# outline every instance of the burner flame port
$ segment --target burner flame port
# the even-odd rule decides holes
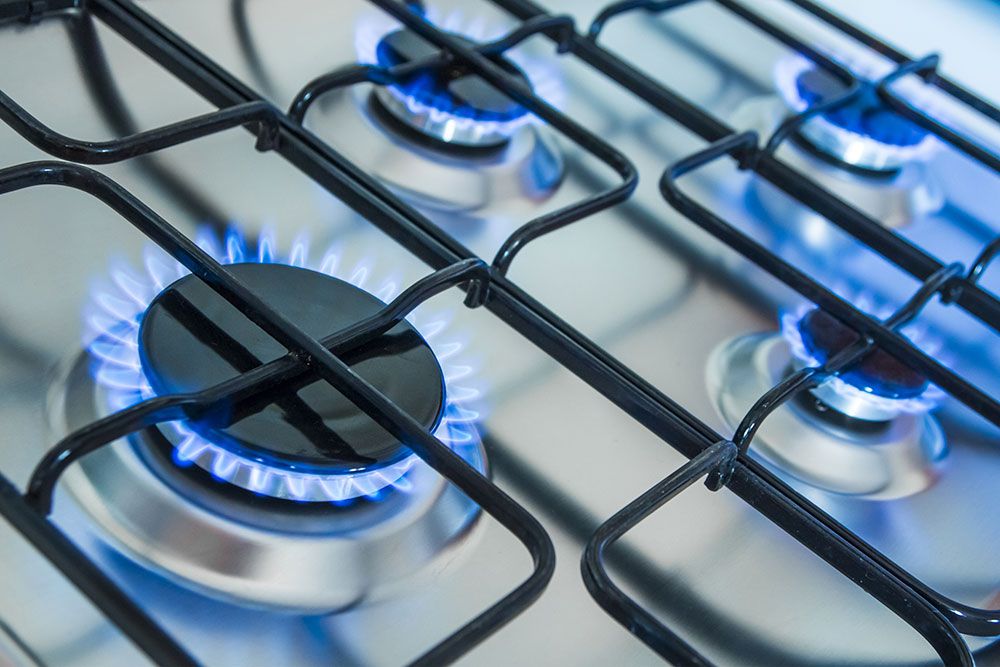
[[[922,128],[888,108],[878,96],[875,82],[857,74],[862,90],[859,96],[844,105],[809,119],[799,128],[797,136],[810,149],[824,158],[862,173],[876,175],[892,175],[899,171],[905,164],[922,159],[932,151],[935,145],[934,138]],[[778,62],[775,72],[776,85],[788,108],[794,112],[800,112],[843,94],[848,89],[842,81],[799,55]]]
[[[219,416],[162,423],[90,454],[65,475],[66,490],[90,520],[80,524],[90,537],[186,588],[231,603],[309,614],[326,613],[379,599],[459,558],[478,531],[480,507],[329,385],[308,374],[288,378],[257,397],[240,396]],[[86,349],[61,366],[47,412],[54,436],[60,438],[110,414],[163,393],[197,391],[285,355],[282,347],[155,245],[145,252],[145,272],[123,264],[112,268],[109,281],[96,285],[87,317]],[[483,475],[490,474],[478,426],[480,416],[474,369],[444,314],[420,305],[389,331],[337,355]],[[235,229],[221,242],[206,232],[196,240],[203,250],[315,337],[325,337],[375,312],[399,293],[399,280],[379,278],[367,259],[349,267],[335,245],[311,262],[307,238],[301,235],[288,254],[278,253],[274,234],[266,230],[255,244],[248,244]],[[119,564],[95,543],[94,556],[113,569]]]
[[[417,136],[448,147],[493,150],[503,147],[518,128],[531,119],[528,110],[463,65],[452,64],[423,72],[414,73],[401,83],[374,88],[372,100],[375,105],[381,105],[384,114],[402,124]],[[433,45],[409,30],[399,30],[382,37],[376,49],[378,64],[387,68],[427,58],[439,52]],[[507,58],[497,57],[493,61],[516,79],[530,87],[530,79]],[[471,45],[472,41],[454,36]]]
[[[476,154],[492,154],[505,148],[519,129],[536,121],[536,117],[524,107],[462,63],[454,62],[410,74],[402,80],[386,86],[375,86],[370,97],[370,104],[375,116],[401,134],[430,147],[452,152],[472,152]],[[439,53],[440,49],[412,31],[395,23],[384,24],[379,16],[366,19],[358,26],[356,46],[359,61],[389,68],[430,58]],[[516,48],[489,58],[510,76],[555,106],[560,106],[563,93],[560,79],[551,69]],[[499,38],[505,33],[503,27],[491,26],[481,19],[465,20],[457,11],[440,16],[434,7],[429,7],[425,16],[428,21],[469,46]]]
[[[823,408],[829,408],[848,418],[868,422],[885,422],[902,413],[923,413],[935,408],[943,394],[922,375],[883,350],[875,349],[851,367],[812,390],[811,394]],[[781,331],[793,355],[792,365],[796,369],[823,364],[837,353],[859,340],[859,334],[820,308],[806,308],[781,317]]]
[[[423,465],[414,454],[324,382],[311,381],[285,389],[253,406],[232,406],[239,413],[201,422],[173,421],[157,427],[173,448],[172,460],[178,469],[196,466],[216,479],[251,493],[288,501],[346,504],[361,500],[375,501],[394,491],[407,492],[413,468]],[[113,284],[95,294],[91,321],[94,337],[88,348],[94,360],[94,379],[106,392],[109,409],[120,410],[152,396],[200,391],[282,356],[285,350],[223,299],[172,260],[155,251],[146,254],[146,276],[121,268],[113,272]],[[317,337],[327,336],[376,312],[399,291],[394,281],[385,281],[374,295],[363,289],[369,275],[365,262],[342,278],[335,277],[338,255],[329,251],[318,264],[310,267],[306,241],[299,240],[286,258],[277,259],[273,236],[265,232],[253,253],[238,233],[230,232],[223,248],[205,233],[198,243],[252,288]],[[443,320],[416,326],[419,309],[389,332],[345,355],[344,360],[446,443],[476,443],[476,412],[466,404],[479,393],[464,386],[468,368],[446,361],[462,348],[459,344],[430,342],[443,331]]]

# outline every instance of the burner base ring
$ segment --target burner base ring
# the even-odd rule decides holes
[[[257,496],[222,501],[219,494],[196,492],[199,487],[157,473],[129,441],[119,441],[89,454],[64,474],[64,486],[80,509],[95,523],[86,530],[139,564],[180,585],[210,597],[247,606],[305,613],[325,613],[384,597],[418,583],[420,579],[464,553],[480,522],[481,509],[427,465],[411,470],[413,490],[395,493],[381,502],[338,507],[331,504],[321,508],[295,503],[255,503]],[[91,380],[87,353],[76,356],[62,368],[49,398],[49,420],[57,438],[103,416],[101,389]],[[485,454],[479,442],[462,456],[485,472]],[[113,568],[113,561],[96,556]]]
[[[874,499],[886,500],[910,496],[929,488],[937,480],[939,464],[947,453],[943,433],[935,418],[930,415],[901,414],[880,429],[851,430],[828,423],[791,401],[769,415],[752,441],[751,450],[781,474],[825,491]],[[719,346],[710,357],[708,374],[709,386],[716,408],[729,426],[734,429],[757,399],[781,380],[792,362],[792,356],[781,334],[759,334],[733,339]]]

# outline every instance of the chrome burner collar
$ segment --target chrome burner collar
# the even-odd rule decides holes
[[[913,495],[928,488],[937,478],[938,466],[947,453],[943,433],[935,418],[929,414],[899,414],[881,429],[861,430],[838,426],[790,402],[769,415],[752,441],[751,449],[779,472],[816,488],[837,493],[884,500]],[[782,335],[769,333],[744,336],[722,343],[710,356],[708,371],[708,385],[715,406],[730,428],[734,428],[759,397],[780,381],[792,363],[792,356]]]
[[[275,510],[266,503],[220,500],[217,493],[198,493],[199,486],[157,475],[129,441],[120,441],[89,454],[65,474],[65,486],[75,503],[95,522],[94,533],[133,560],[179,584],[213,597],[245,605],[308,613],[327,612],[379,598],[420,581],[419,575],[455,558],[470,539],[481,512],[477,505],[425,464],[412,470],[413,491],[393,495],[382,503],[367,503],[324,511]],[[50,426],[58,437],[103,416],[101,390],[91,381],[85,352],[64,365],[50,394]],[[475,457],[477,466],[485,471],[485,453],[478,444]]]
[[[820,116],[806,121],[799,129],[799,134],[817,150],[856,168],[877,172],[893,172],[916,160],[921,159],[928,154],[929,140],[910,148],[886,144],[872,138],[836,126]]]
[[[310,128],[336,146],[343,146],[346,138],[350,138],[350,146],[365,146],[362,151],[345,150],[357,164],[383,182],[400,196],[426,209],[461,216],[494,223],[497,219],[535,211],[539,202],[551,196],[562,182],[566,169],[564,159],[556,140],[548,128],[532,123],[522,125],[511,134],[503,147],[487,155],[454,155],[408,140],[386,124],[370,107],[371,86],[357,86],[350,90],[331,95],[319,103],[309,119]],[[463,229],[453,230],[461,238]]]

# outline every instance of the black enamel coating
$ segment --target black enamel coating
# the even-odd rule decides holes
[[[226,415],[226,426],[215,426],[212,419],[196,420],[189,425],[210,440],[243,456],[274,466],[332,474],[379,468],[410,454],[401,442],[371,420],[342,394],[318,379],[298,387],[276,392],[272,401],[259,403],[249,414]],[[157,296],[144,314],[140,329],[140,354],[145,373],[157,395],[199,392],[284,356],[285,349],[198,278],[189,275],[169,286]],[[277,264],[246,263],[228,266],[228,270],[268,303],[317,339],[351,326],[377,313],[385,304],[363,290],[341,280],[307,269]],[[354,349],[342,357],[352,371],[376,387],[427,430],[433,431],[440,419],[445,395],[442,371],[430,347],[413,327],[404,320],[382,335]]]

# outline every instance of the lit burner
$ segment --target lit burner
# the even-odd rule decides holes
[[[903,412],[912,413],[927,412],[937,405],[942,396],[941,392],[924,377],[881,349],[876,349],[838,376],[828,380],[811,392],[823,404],[849,417],[866,421],[886,421]],[[784,315],[781,319],[782,332],[794,356],[796,367],[821,365],[833,356],[859,339],[858,334],[821,309],[811,308]],[[911,339],[917,337],[910,331]]]
[[[848,104],[810,119],[799,128],[799,136],[811,147],[824,156],[866,172],[893,173],[906,164],[928,154],[934,145],[934,140],[925,130],[885,106],[878,97],[875,84],[863,79],[861,94]],[[775,73],[776,83],[788,107],[796,113],[841,95],[847,87],[832,75],[799,56],[779,61]]]
[[[361,499],[378,500],[394,490],[408,491],[413,468],[425,465],[401,443],[360,412],[350,401],[321,381],[303,383],[264,404],[242,409],[227,426],[176,421],[160,426],[163,437],[173,446],[172,457],[179,466],[200,468],[216,478],[255,493],[286,500],[343,503]],[[96,312],[89,318],[97,334],[88,348],[96,362],[94,378],[105,391],[110,409],[117,410],[152,396],[201,390],[284,355],[286,351],[217,294],[156,248],[149,248],[144,276],[119,266],[112,274],[115,287],[95,293]],[[451,363],[461,344],[437,341],[445,326],[445,320],[425,320],[418,311],[388,333],[344,356],[351,367],[463,456],[477,447],[476,412],[464,406],[477,392],[457,384],[472,368]],[[265,233],[253,254],[236,232],[231,232],[223,250],[205,234],[198,244],[269,302],[315,337],[327,336],[378,311],[398,291],[396,283],[386,280],[372,295],[365,291],[369,270],[364,264],[338,278],[338,254],[329,251],[320,263],[310,267],[306,243],[296,243],[287,258],[277,258],[273,238]]]
[[[944,394],[923,376],[877,348],[838,376],[829,378],[810,391],[800,393],[765,417],[749,448],[787,478],[832,492],[883,500],[916,494],[933,484],[947,449],[942,430],[932,412]],[[728,426],[734,431],[759,399],[799,368],[819,366],[858,340],[858,334],[820,309],[807,305],[781,316],[781,333],[748,334],[722,343],[711,355],[707,376],[711,398]],[[927,353],[938,356],[939,341],[915,323],[901,329],[901,333]],[[890,314],[892,309],[863,294],[850,299],[855,306],[882,320]]]
[[[535,118],[529,111],[462,64],[454,64],[427,71],[417,72],[397,84],[375,87],[372,98],[373,107],[378,115],[406,129],[411,134],[439,147],[492,150],[505,147],[516,131]],[[427,58],[439,52],[436,47],[411,31],[391,23],[378,24],[380,19],[371,18],[359,26],[356,45],[360,61],[391,67]],[[559,94],[553,78],[544,75],[538,66],[514,49],[501,56],[492,57],[493,62],[551,102],[553,93]],[[467,44],[488,41],[503,34],[503,30],[488,30],[482,21],[465,24],[456,13],[437,21],[434,10],[430,8],[427,19]]]

